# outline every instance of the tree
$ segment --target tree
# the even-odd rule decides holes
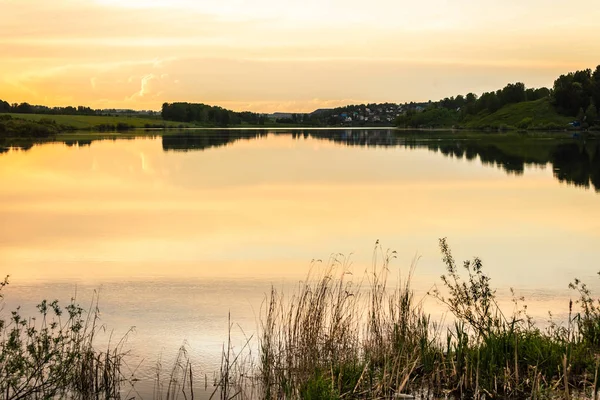
[[[550,96],[550,90],[547,88],[544,87],[536,89],[530,88],[526,90],[526,101],[533,101]]]
[[[562,113],[573,116],[577,115],[579,109],[587,106],[584,102],[585,94],[583,90],[583,85],[575,80],[575,76],[572,72],[568,74],[560,76],[554,83],[554,97],[553,102]]]
[[[580,108],[577,114],[577,121],[580,121],[578,122],[583,123],[585,119],[585,114],[583,108]]]
[[[538,99],[550,97],[551,93],[550,89],[543,87],[535,90],[535,94],[536,100]]]
[[[600,103],[600,64],[593,73],[592,76],[592,97],[593,101],[596,105]]]
[[[480,111],[485,110],[491,113],[496,111],[501,108],[503,104],[502,104],[499,96],[494,92],[486,92],[481,96],[477,102],[477,110]]]
[[[466,96],[465,101],[465,110],[464,112],[468,114],[475,114],[477,111],[476,107],[477,97],[476,95],[472,93],[468,93]]]
[[[17,106],[16,107],[15,112],[20,113],[31,113],[33,112],[33,108],[30,104],[25,102],[26,103],[22,103]]]
[[[593,125],[594,124],[598,117],[597,109],[594,103],[592,102],[588,107],[586,110],[585,115],[585,120],[589,125]]]
[[[0,112],[10,112],[11,110],[10,104],[8,102],[0,100]]]
[[[466,103],[467,105],[475,103],[475,102],[477,99],[477,95],[476,95],[472,93],[468,93],[466,96]]]
[[[503,88],[499,95],[502,105],[514,103],[518,103],[526,100],[525,84],[518,82],[514,84],[509,84]]]

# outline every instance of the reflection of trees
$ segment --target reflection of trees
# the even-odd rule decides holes
[[[220,130],[216,131],[203,132],[200,134],[194,133],[171,135],[166,135],[162,137],[162,142],[163,150],[168,151],[185,151],[202,150],[224,146],[239,140],[253,138],[266,135],[266,132],[261,130],[250,131],[240,130]]]
[[[428,148],[433,151],[438,151],[449,157],[465,158],[472,161],[477,156],[484,165],[496,166],[508,173],[522,174],[526,165],[541,165],[552,164],[554,175],[559,181],[587,188],[593,187],[596,191],[600,192],[600,144],[594,141],[586,143],[578,142],[566,142],[543,143],[549,148],[546,153],[542,152],[535,157],[531,157],[525,152],[520,151],[518,145],[511,148],[510,144],[504,146],[512,150],[506,150],[494,144],[486,144],[484,140],[480,141],[473,140],[468,143],[459,143],[429,144]]]
[[[596,190],[596,191],[600,191],[600,144],[596,144],[596,147],[593,155],[591,159],[591,180],[590,178],[591,183]]]
[[[483,134],[479,136],[460,138],[446,134],[436,134],[418,133],[407,131],[399,132],[387,129],[375,130],[349,129],[311,129],[280,132],[273,130],[262,129],[258,130],[216,130],[162,135],[162,146],[165,151],[185,151],[204,150],[228,145],[240,140],[247,140],[268,135],[286,135],[299,140],[310,138],[332,141],[348,146],[370,147],[374,146],[389,147],[402,147],[410,149],[425,149],[443,154],[444,156],[472,161],[478,158],[484,165],[498,167],[510,174],[523,174],[526,165],[552,165],[555,177],[560,181],[586,188],[593,188],[600,193],[600,143],[596,141],[554,140],[525,137],[514,138]],[[40,141],[20,139],[18,143],[0,143],[0,154],[4,153],[12,146],[28,149]],[[93,140],[63,141],[68,146],[89,146]],[[112,138],[112,140],[135,139],[134,137]]]
[[[554,175],[559,181],[587,188],[593,187],[596,191],[600,192],[600,143],[594,141],[585,143],[581,142],[565,142],[543,143],[549,147],[547,154],[543,152],[534,157],[520,151],[518,145],[511,148],[510,144],[503,146],[510,148],[510,151],[493,144],[486,144],[484,140],[480,141],[473,140],[468,143],[459,143],[429,144],[428,148],[433,151],[438,151],[447,156],[451,157],[466,158],[472,161],[476,154],[484,165],[496,166],[509,173],[522,174],[526,165],[541,165],[552,164]]]
[[[478,157],[483,165],[495,166],[510,174],[523,175],[526,165],[535,165],[544,166],[550,162],[553,167],[555,176],[559,181],[587,188],[593,187],[596,191],[600,192],[600,143],[593,141],[583,142],[575,141],[547,140],[515,138],[513,142],[505,138],[498,143],[494,143],[494,136],[471,139],[456,139],[445,137],[437,137],[427,138],[411,136],[399,136],[390,130],[372,131],[349,130],[347,131],[310,131],[310,136],[331,140],[353,146],[400,146],[412,149],[426,148],[434,152],[438,152],[447,157],[474,160]],[[523,145],[523,139],[529,147]]]
[[[351,146],[364,146],[368,147],[379,146],[398,146],[400,143],[399,138],[393,131],[388,129],[376,130],[346,129],[347,130],[333,129],[325,129],[323,130],[312,130],[295,132],[291,134],[295,138],[301,135],[305,138],[309,136],[315,138],[329,140]]]
[[[552,161],[554,169],[554,176],[560,181],[588,188],[592,185],[596,191],[600,192],[600,146],[597,142],[592,145],[582,145],[578,143],[571,143],[558,146],[552,154]]]
[[[67,140],[69,141],[64,141],[65,145],[69,146],[70,147],[77,147],[90,146],[93,141],[94,140]]]
[[[431,150],[438,151],[449,157],[464,158],[468,160],[473,160],[478,157],[481,161],[483,165],[496,166],[504,170],[505,172],[519,175],[523,174],[524,170],[526,164],[537,164],[537,162],[512,154],[508,154],[504,152],[499,148],[493,145],[481,143],[471,142],[467,143],[461,142],[454,143],[434,144],[428,146]]]

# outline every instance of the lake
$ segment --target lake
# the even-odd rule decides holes
[[[524,296],[530,312],[542,326],[549,310],[563,322],[574,294],[566,285],[579,277],[598,293],[600,244],[600,142],[592,140],[511,134],[400,132],[392,130],[221,130],[189,131],[124,139],[73,140],[31,145],[25,149],[5,148],[0,155],[0,274],[12,276],[5,291],[5,312],[22,304],[22,312],[32,314],[38,301],[47,298],[67,303],[72,296],[87,307],[95,290],[99,293],[101,320],[108,330],[99,341],[120,338],[135,326],[125,346],[131,350],[130,366],[140,380],[135,387],[140,395],[152,394],[152,381],[159,356],[167,367],[185,342],[198,377],[206,375],[209,383],[219,367],[222,345],[227,339],[229,313],[236,347],[256,332],[261,305],[271,286],[289,290],[308,273],[313,259],[326,260],[340,252],[350,260],[356,277],[371,266],[375,243],[398,252],[390,276],[406,276],[413,259],[419,256],[412,287],[433,315],[442,316],[442,307],[426,295],[444,272],[437,239],[447,237],[457,261],[480,256],[502,303],[511,308],[509,288]],[[202,386],[198,397],[207,397]]]

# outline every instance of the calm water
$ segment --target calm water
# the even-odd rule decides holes
[[[571,295],[566,285],[577,276],[600,292],[596,273],[600,268],[600,143],[593,141],[476,135],[458,138],[451,135],[399,134],[389,131],[234,131],[190,132],[164,137],[39,144],[27,150],[4,150],[0,155],[0,274],[11,274],[11,284],[6,290],[6,311],[20,303],[27,313],[41,298],[67,300],[75,296],[86,305],[95,290],[99,290],[103,324],[119,338],[133,326],[137,327],[127,343],[136,362],[144,361],[137,374],[142,380],[137,389],[144,395],[152,389],[143,379],[154,375],[153,367],[161,353],[166,365],[185,340],[199,375],[217,370],[230,312],[234,327],[234,341],[255,333],[262,300],[272,284],[285,289],[305,276],[313,259],[326,259],[333,253],[351,254],[356,274],[370,266],[375,240],[399,252],[392,273],[406,273],[414,255],[420,255],[413,287],[423,297],[444,271],[436,240],[447,236],[457,260],[480,256],[503,302],[509,304],[509,287],[526,297],[532,314],[543,324],[549,309],[563,318]],[[432,299],[425,299],[426,308],[438,316],[442,310]]]

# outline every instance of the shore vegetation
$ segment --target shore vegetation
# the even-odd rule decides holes
[[[576,299],[567,304],[568,320],[559,322],[550,320],[543,329],[528,315],[524,299],[514,294],[512,312],[499,308],[495,290],[480,258],[457,263],[446,239],[440,239],[439,244],[445,272],[428,295],[446,307],[451,317],[448,322],[432,320],[410,286],[417,260],[394,288],[389,286],[392,261],[397,255],[376,245],[371,266],[358,278],[351,273],[349,260],[341,255],[332,256],[329,262],[315,264],[307,277],[293,293],[282,293],[273,288],[266,296],[256,333],[236,352],[230,338],[225,340],[222,365],[209,387],[205,376],[204,390],[222,399],[245,398],[280,399],[452,398],[597,398],[600,385],[600,299],[595,298],[586,284],[575,278],[569,285]],[[126,337],[105,351],[94,347],[94,338],[99,328],[97,300],[86,312],[73,301],[63,309],[57,302],[42,301],[38,306],[39,316],[23,317],[18,309],[0,317],[0,399],[39,399],[58,398],[91,399],[132,398],[135,376],[124,373],[127,358]],[[186,349],[182,347],[170,373],[161,376],[162,367],[158,361],[154,398],[192,398],[199,385]],[[8,283],[6,279],[0,286],[0,296]]]

